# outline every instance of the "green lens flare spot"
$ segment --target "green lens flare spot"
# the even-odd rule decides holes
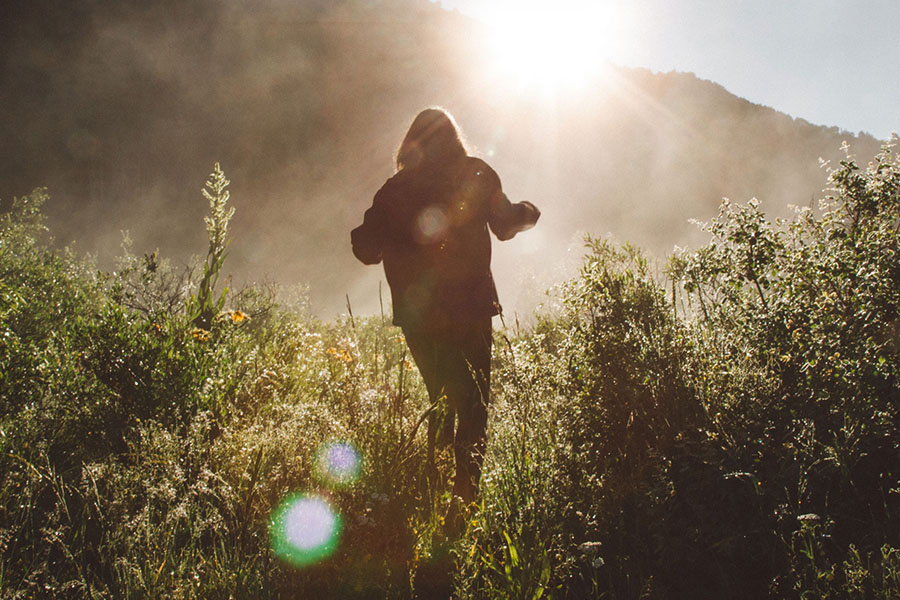
[[[330,556],[336,549],[342,526],[341,519],[326,500],[313,494],[295,494],[284,500],[274,512],[270,524],[270,534],[273,551],[277,557],[297,567],[307,566]]]

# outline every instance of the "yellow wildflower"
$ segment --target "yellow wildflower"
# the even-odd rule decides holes
[[[331,347],[326,350],[326,353],[332,356],[336,359],[340,361],[348,363],[353,362],[354,358],[347,350]]]
[[[227,311],[224,311],[218,315],[217,314],[216,321],[230,321],[235,324],[237,324],[247,320],[250,320],[250,316],[243,312],[239,310],[231,310]]]

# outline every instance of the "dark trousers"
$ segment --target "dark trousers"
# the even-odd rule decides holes
[[[474,501],[478,488],[486,443],[487,411],[489,400],[492,334],[490,317],[473,322],[459,324],[455,330],[443,332],[421,331],[404,328],[407,344],[426,385],[432,403],[437,402],[438,410],[429,417],[429,460],[433,461],[434,444],[447,445],[452,437],[456,468],[452,494],[459,496],[467,503]],[[454,415],[457,422],[453,435]]]

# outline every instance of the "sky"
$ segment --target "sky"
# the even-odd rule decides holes
[[[521,16],[530,13],[536,22],[553,22],[558,37],[548,41],[567,44],[582,35],[604,40],[603,49],[613,63],[662,71],[685,71],[720,84],[734,94],[817,125],[834,126],[853,133],[865,132],[884,140],[900,130],[900,0],[589,0],[438,0],[445,7],[489,23],[506,32],[522,27]],[[555,18],[568,11],[568,19]]]

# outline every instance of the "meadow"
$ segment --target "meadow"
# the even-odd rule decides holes
[[[425,423],[431,406],[403,339],[386,314],[323,321],[310,315],[302,292],[264,284],[232,290],[221,278],[228,255],[228,182],[217,164],[207,184],[209,250],[193,268],[179,269],[158,254],[136,255],[125,248],[114,272],[99,272],[89,260],[52,247],[42,221],[43,189],[13,201],[0,224],[0,598],[432,598],[443,588],[459,599],[898,598],[900,588],[900,160],[890,146],[863,168],[849,157],[828,172],[828,193],[788,221],[769,222],[757,201],[722,204],[718,217],[704,225],[712,240],[696,251],[678,251],[662,266],[647,261],[635,247],[590,238],[580,275],[548,292],[546,305],[525,327],[506,322],[495,330],[492,402],[482,491],[458,539],[441,535],[453,467],[450,453],[438,454],[435,477],[426,461]],[[287,548],[304,543],[286,514],[329,527],[306,549]]]

